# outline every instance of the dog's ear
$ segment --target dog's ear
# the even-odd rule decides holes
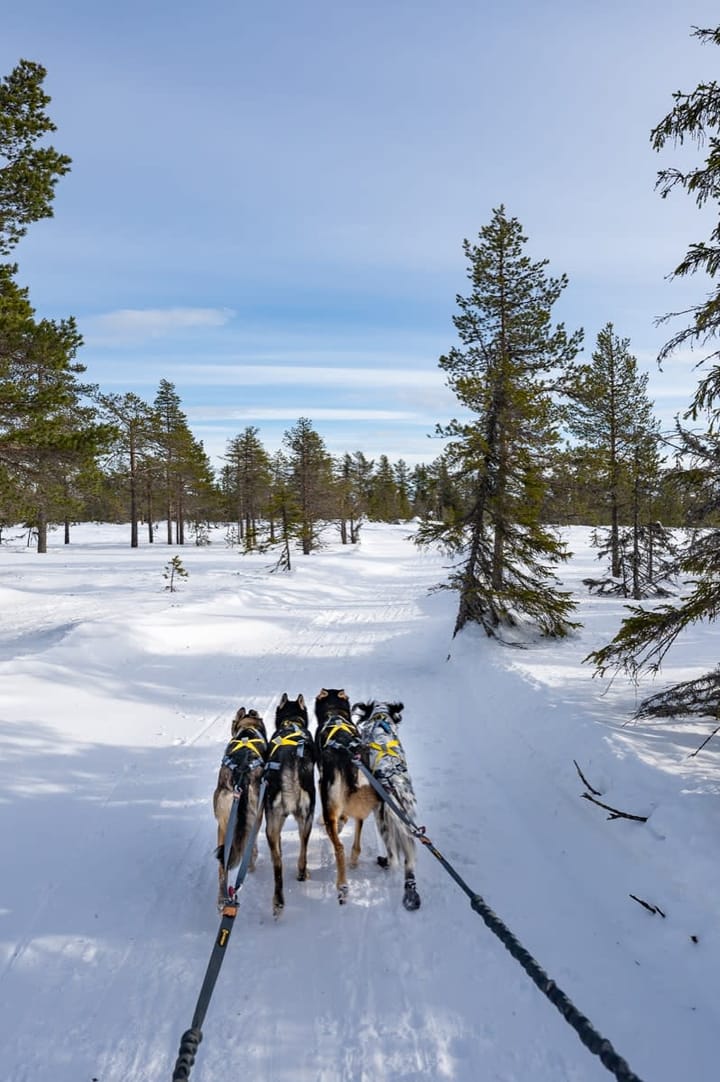
[[[305,709],[305,702],[302,694],[301,693],[297,695],[297,700],[296,700],[298,704],[301,709]]]
[[[404,704],[401,702],[397,702],[393,703],[388,703],[388,709],[395,722],[399,724],[402,719],[402,712],[404,709]]]
[[[338,698],[347,700],[349,701],[348,697],[344,689],[339,689],[337,693],[338,697]]]
[[[237,711],[231,723],[231,733],[233,737],[236,737],[242,726],[242,722],[246,716],[246,711],[244,707],[240,707]]]
[[[288,700],[288,696],[286,692],[283,692],[283,693],[280,700],[279,707],[281,708],[287,704]]]
[[[362,713],[365,717],[369,712],[369,707],[367,703],[363,702],[358,702],[352,705],[352,713]]]
[[[328,692],[326,688],[322,688],[318,694],[316,698],[320,700],[328,696]]]

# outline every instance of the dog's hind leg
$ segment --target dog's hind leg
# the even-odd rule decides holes
[[[273,914],[277,917],[284,907],[283,876],[281,837],[282,826],[285,818],[282,813],[266,810],[266,835],[271,855],[274,877]]]
[[[403,832],[399,842],[404,855],[404,877],[403,905],[407,910],[412,911],[420,908],[421,900],[416,886],[415,873],[415,842],[407,833]]]
[[[218,861],[218,894],[217,903],[220,908],[227,902],[228,891],[227,878],[225,868],[225,848],[227,828],[233,799],[232,792],[228,790],[222,790],[216,794],[214,802],[214,809],[217,821],[217,847],[215,851],[215,855]],[[227,838],[227,844],[231,845],[231,840]]]
[[[385,855],[378,855],[377,860],[378,865],[384,869],[392,867],[395,857],[394,847],[390,835],[387,818],[388,812],[385,804],[383,802],[379,807],[375,809],[375,820],[378,834],[385,848]]]
[[[329,811],[324,814],[326,832],[335,852],[336,866],[336,885],[339,903],[344,904],[347,899],[348,888],[346,874],[344,846],[339,836],[338,823],[338,813],[334,811]]]
[[[404,866],[404,875],[403,906],[410,911],[418,909],[421,903],[415,880],[415,841],[387,805],[382,805],[378,810],[376,818],[380,835],[385,845],[387,853],[387,858],[378,857],[378,863],[387,869],[402,857]]]
[[[297,868],[297,880],[302,882],[309,878],[309,874],[307,870],[307,852],[309,840],[312,828],[312,812],[308,815],[303,816],[301,815],[296,816],[300,843]]]
[[[357,867],[361,850],[361,836],[364,820],[360,818],[356,818],[355,823],[352,848],[351,847],[350,864],[351,869]]]
[[[240,852],[244,853],[256,820],[259,829],[262,818],[262,812],[258,803],[259,791],[259,781],[250,786],[244,812],[244,820],[242,826],[243,834]],[[248,867],[249,872],[254,872],[258,857],[257,833],[251,851]]]

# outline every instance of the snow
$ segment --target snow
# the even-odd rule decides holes
[[[359,547],[342,547],[333,535],[322,552],[295,559],[291,574],[269,574],[272,557],[239,555],[216,529],[208,547],[129,546],[129,527],[87,524],[74,527],[70,547],[53,533],[48,554],[40,557],[17,537],[0,548],[0,868],[0,1006],[3,1022],[2,1076],[10,1082],[170,1082],[182,1033],[189,1026],[219,923],[211,793],[236,707],[256,708],[271,726],[281,692],[311,700],[322,686],[345,688],[353,701],[377,697],[406,703],[401,732],[418,800],[418,817],[436,846],[644,1082],[716,1079],[720,1040],[718,899],[720,895],[720,734],[691,756],[717,722],[712,719],[632,721],[639,694],[626,679],[598,680],[582,659],[612,636],[622,615],[622,601],[588,596],[580,580],[597,569],[587,529],[568,531],[573,558],[562,574],[581,601],[582,630],[566,641],[536,643],[523,650],[497,646],[475,630],[451,640],[456,597],[429,589],[446,575],[443,556],[415,549],[406,526],[367,525]],[[414,1079],[501,1082],[598,1082],[611,1076],[469,906],[469,900],[424,846],[417,855],[420,911],[402,909],[402,874],[378,868],[375,826],[366,827],[361,865],[349,872],[350,896],[344,908],[335,899],[333,854],[319,822],[310,838],[308,882],[294,880],[297,833],[291,819],[284,831],[286,906],[279,920],[272,919],[272,871],[263,833],[257,869],[243,884],[240,909],[207,1016],[192,1081],[213,1082],[228,1076],[282,1082],[409,1082]],[[673,651],[658,686],[700,675],[718,662],[718,628],[692,629]],[[612,819],[587,800],[573,759],[605,803],[649,820]],[[177,551],[190,575],[173,594],[164,589],[163,569]],[[630,899],[631,894],[662,910],[664,918]]]

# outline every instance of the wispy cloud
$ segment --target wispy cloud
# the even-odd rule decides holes
[[[223,326],[232,319],[234,312],[226,308],[173,307],[165,309],[123,309],[83,319],[80,323],[87,345],[125,345],[151,339],[165,338],[192,328],[204,329]]]
[[[265,385],[303,385],[347,387],[358,387],[371,392],[373,388],[382,387],[414,385],[433,388],[442,386],[444,378],[440,372],[428,371],[417,371],[395,368],[341,368],[328,366],[246,365],[184,365],[180,364],[173,369],[177,382],[228,385],[260,386]]]
[[[302,416],[318,421],[390,421],[418,424],[425,419],[410,411],[366,408],[330,408],[313,406],[301,407],[232,407],[210,406],[208,407],[192,407],[186,412],[190,420],[203,422],[217,420],[249,420],[254,422],[295,420]]]

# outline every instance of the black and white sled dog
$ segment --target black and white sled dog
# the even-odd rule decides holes
[[[219,878],[218,905],[220,909],[229,899],[227,877],[227,871],[240,863],[259,812],[260,791],[267,750],[267,736],[264,722],[254,709],[247,711],[240,706],[231,724],[231,739],[224,752],[213,797],[213,807],[217,825],[217,847],[215,854],[219,862],[218,873]],[[232,839],[226,837],[233,804],[237,800],[237,810]],[[257,857],[257,845],[255,843],[248,868],[253,871]],[[229,861],[225,862],[225,846],[230,845]]]
[[[410,820],[415,821],[416,800],[407,765],[406,756],[398,735],[398,727],[402,719],[403,703],[373,700],[367,703],[360,702],[353,705],[352,714],[363,745],[363,758],[382,787]],[[375,808],[375,818],[387,855],[378,857],[378,863],[383,867],[389,867],[402,856],[404,863],[404,883],[403,904],[408,911],[418,909],[421,901],[417,890],[415,876],[415,840],[405,824],[384,801]]]
[[[297,880],[304,881],[307,877],[307,848],[312,827],[315,804],[314,766],[316,759],[315,745],[308,726],[308,713],[302,694],[292,701],[283,693],[275,715],[275,730],[269,740],[267,766],[267,787],[265,797],[265,817],[266,833],[274,870],[273,912],[277,917],[284,906],[281,832],[287,816],[293,815],[298,827],[300,846],[297,867]]]

